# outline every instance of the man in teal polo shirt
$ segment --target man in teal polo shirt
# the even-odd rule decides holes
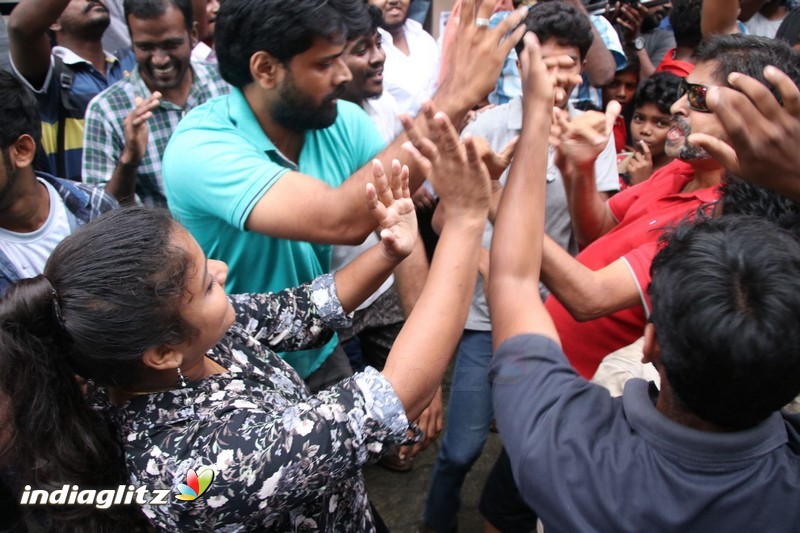
[[[342,56],[345,48],[348,20],[325,0],[286,2],[279,0],[225,0],[216,19],[215,42],[221,76],[234,87],[230,95],[214,99],[188,113],[169,142],[162,165],[166,197],[172,212],[194,235],[209,257],[229,262],[228,289],[232,292],[274,291],[305,282],[330,269],[330,244],[360,244],[375,225],[368,212],[363,188],[373,178],[369,160],[377,155],[386,167],[393,158],[411,165],[411,188],[416,188],[425,178],[402,149],[403,137],[384,150],[381,138],[367,115],[359,107],[338,99],[351,76]],[[491,89],[499,74],[504,56],[518,39],[518,34],[499,42],[524,16],[524,9],[495,30],[475,25],[471,18],[459,27],[464,36],[453,56],[454,64],[433,103],[456,123]],[[336,343],[335,339],[318,351],[283,355],[313,389],[323,388],[345,376],[329,363]],[[487,16],[491,6],[475,7],[474,0],[466,2],[477,19]],[[362,3],[353,0],[352,10]]]

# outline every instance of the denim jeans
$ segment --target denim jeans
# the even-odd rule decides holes
[[[491,331],[465,330],[459,344],[449,400],[445,431],[433,470],[424,515],[425,524],[439,532],[449,531],[457,527],[457,515],[460,504],[460,492],[465,477],[480,454],[488,434],[493,413],[488,375],[488,367],[492,357]]]

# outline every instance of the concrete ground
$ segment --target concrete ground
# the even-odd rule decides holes
[[[370,499],[392,533],[415,533],[420,530],[425,501],[429,487],[430,477],[438,448],[438,441],[416,457],[414,461],[414,467],[410,472],[404,473],[393,472],[378,465],[368,466],[364,471],[367,489]],[[482,532],[482,519],[478,510],[478,505],[484,482],[500,451],[501,447],[499,436],[495,433],[490,433],[482,454],[467,477],[461,495],[461,505],[458,522],[458,533],[475,533]],[[445,413],[449,394],[449,385],[450,371],[444,381],[444,391]]]

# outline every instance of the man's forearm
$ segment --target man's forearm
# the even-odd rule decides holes
[[[70,0],[22,0],[13,10],[9,17],[7,26],[9,42],[9,52],[15,66],[21,75],[27,79],[32,85],[38,89],[44,81],[50,64],[50,41],[47,33],[49,28],[59,17]]]
[[[576,239],[580,246],[586,246],[610,230],[614,224],[609,208],[598,192],[595,177],[595,168],[593,163],[576,169],[574,175],[564,174],[563,179],[567,197],[569,210]]]
[[[581,321],[591,320],[637,304],[641,298],[636,283],[627,267],[621,259],[598,271],[591,270],[569,254],[550,238],[545,236],[542,264],[542,280],[551,292],[576,320]]]
[[[139,164],[131,162],[126,162],[122,159],[119,160],[111,178],[106,185],[106,192],[111,195],[121,204],[132,204],[135,200],[137,176]]]
[[[590,84],[595,87],[602,87],[613,81],[616,70],[616,62],[612,52],[606,46],[593,22],[592,25],[593,41],[586,55],[585,62],[585,72]]]

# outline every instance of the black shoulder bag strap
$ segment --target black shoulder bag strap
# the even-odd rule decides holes
[[[65,132],[66,126],[67,112],[74,110],[69,100],[69,93],[74,80],[74,72],[59,56],[54,55],[54,66],[53,74],[56,78],[60,87],[60,95],[58,109],[58,118],[56,164],[56,176],[67,179],[66,170]]]

